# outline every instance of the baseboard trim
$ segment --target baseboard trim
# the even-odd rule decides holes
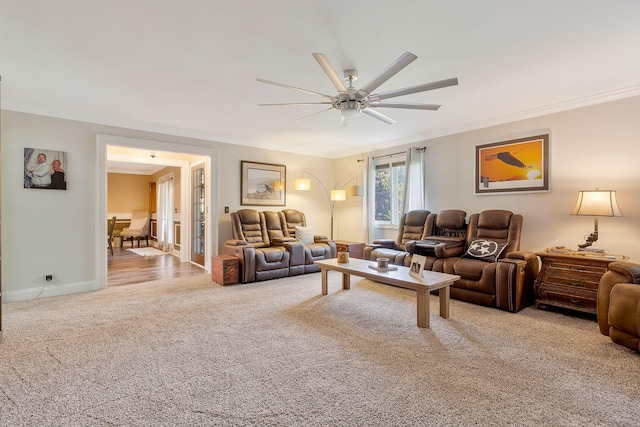
[[[61,285],[51,284],[53,285],[45,285],[44,289],[41,287],[17,290],[14,291],[8,290],[3,291],[2,302],[6,303],[55,296],[67,295],[76,293],[94,291],[98,289],[96,281],[89,281],[85,282],[80,282]]]

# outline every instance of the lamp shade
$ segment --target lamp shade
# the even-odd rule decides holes
[[[346,200],[346,194],[345,190],[331,190],[330,195],[330,200],[333,201],[342,201]]]
[[[363,196],[364,194],[364,187],[361,185],[353,185],[349,187],[349,195],[352,196]]]
[[[621,217],[622,214],[617,204],[615,190],[601,190],[597,189],[595,190],[579,191],[578,198],[574,207],[571,213],[573,215],[597,216],[616,217]]]
[[[294,184],[294,188],[297,190],[306,191],[311,189],[311,180],[306,178],[298,178],[300,179],[295,179]]]

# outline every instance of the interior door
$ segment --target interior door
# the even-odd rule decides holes
[[[206,226],[205,217],[205,173],[204,164],[191,168],[191,254],[190,258],[192,262],[204,266],[205,242],[205,230]]]

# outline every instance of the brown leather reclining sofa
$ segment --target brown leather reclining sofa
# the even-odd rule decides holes
[[[312,242],[303,242],[297,239],[295,235],[296,225],[306,227],[306,216],[297,210],[289,209],[280,212],[268,211],[259,211],[251,209],[243,209],[231,213],[233,239],[226,240],[221,253],[237,257],[239,261],[240,281],[244,283],[278,278],[319,271],[319,267],[312,262],[319,259],[336,258],[336,243],[325,236],[315,235]]]
[[[446,210],[437,214],[426,211],[413,211],[405,214],[396,241],[379,240],[365,247],[365,259],[374,260],[379,257],[385,257],[397,265],[409,265],[414,254],[426,256],[425,269],[433,271],[459,275],[461,279],[451,285],[451,297],[476,304],[495,307],[515,313],[534,302],[534,281],[539,269],[539,261],[533,252],[519,251],[523,216],[506,210],[487,210],[469,217],[468,223],[465,223],[466,212],[458,210]],[[421,237],[415,237],[419,230],[423,230]],[[423,217],[425,223],[419,224]]]

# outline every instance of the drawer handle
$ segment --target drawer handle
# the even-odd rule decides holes
[[[585,284],[583,283],[578,283],[573,282],[569,283],[571,286],[578,287],[585,287]]]

